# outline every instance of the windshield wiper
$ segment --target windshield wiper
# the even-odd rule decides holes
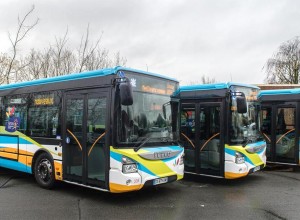
[[[247,144],[252,143],[256,140],[256,136],[252,135],[254,136],[248,136],[248,138],[243,141],[245,143],[243,144],[242,145],[244,148]]]
[[[136,152],[140,149],[142,148],[142,146],[150,140],[154,138],[152,137],[147,137],[149,138],[145,138],[145,139],[138,147],[134,148],[135,153]]]
[[[143,140],[143,141],[138,147],[134,147],[134,151],[136,152],[140,149],[148,142],[153,139],[158,139],[161,141],[159,142],[168,143],[172,142],[174,141],[170,139],[163,137],[165,138],[161,137],[148,137]]]

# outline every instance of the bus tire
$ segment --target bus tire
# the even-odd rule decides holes
[[[34,168],[34,174],[36,182],[43,188],[50,189],[54,186],[55,180],[55,175],[53,159],[51,157],[48,153],[45,152],[37,156],[36,162]]]

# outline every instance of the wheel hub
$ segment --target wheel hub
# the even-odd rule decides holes
[[[38,166],[38,174],[42,180],[46,180],[50,178],[52,173],[52,167],[50,161],[46,159],[43,160],[42,159]]]

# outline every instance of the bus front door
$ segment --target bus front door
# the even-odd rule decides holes
[[[69,181],[91,186],[105,187],[105,165],[106,161],[105,154],[107,150],[105,147],[106,126],[107,110],[107,95],[97,90],[95,91],[69,92],[65,95],[64,126],[64,140],[65,138],[63,149],[63,179]]]
[[[182,104],[181,111],[180,133],[180,139],[185,151],[185,161],[184,159],[185,171],[188,172],[195,173],[196,171],[196,165],[198,161],[196,157],[195,158],[196,152],[196,144],[197,146],[196,139],[196,117],[195,110],[196,112],[195,104]]]
[[[220,137],[222,137],[221,130],[221,104],[219,103],[183,103],[181,107],[180,140],[185,149],[185,171],[188,173],[202,174],[216,176],[222,176],[224,172],[221,172],[222,163],[222,159],[224,156],[221,146],[224,146],[223,141]]]
[[[293,164],[299,164],[299,143],[299,137],[296,124],[297,119],[296,107],[296,103],[292,103],[285,105],[263,106],[262,110],[263,116],[262,131],[267,143],[267,160],[270,162]]]
[[[217,176],[222,176],[221,170],[221,166],[224,160],[222,162],[223,155],[221,146],[225,146],[222,142],[221,127],[221,103],[200,103],[199,110],[199,137],[198,135],[199,141],[199,172],[203,174]]]

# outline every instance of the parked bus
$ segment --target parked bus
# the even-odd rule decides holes
[[[300,125],[299,121],[300,115],[300,89],[283,89],[279,90],[262,90],[259,95],[259,99],[261,100],[262,106],[263,119],[262,124],[262,131],[264,136],[267,143],[267,159],[268,163],[274,163],[292,165],[299,165],[299,159],[300,155],[299,148],[299,133]]]
[[[180,139],[185,149],[185,173],[203,175],[231,179],[243,177],[264,168],[266,164],[266,144],[260,132],[260,104],[257,99],[257,95],[259,91],[259,87],[235,83],[218,83],[216,84],[210,84],[186,86],[181,86],[174,94],[174,98],[180,99],[180,108],[181,114],[179,119],[180,133]]]
[[[162,184],[182,179],[184,170],[183,157],[183,148],[178,145],[178,128],[172,122],[172,118],[176,120],[178,108],[178,103],[170,101],[170,95],[178,88],[178,81],[159,75],[127,68],[117,67],[115,68],[86,72],[0,86],[1,117],[0,138],[0,167],[8,168],[33,174],[38,184],[45,188],[51,188],[56,180],[62,181],[105,191],[116,192],[123,192],[137,190],[147,186]]]

